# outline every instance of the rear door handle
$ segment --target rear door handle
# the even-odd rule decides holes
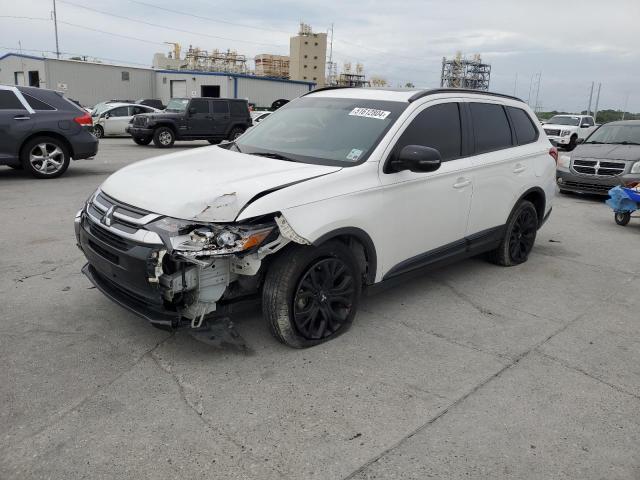
[[[30,120],[31,118],[31,117],[23,115],[18,115],[13,117],[14,120]]]
[[[521,164],[516,164],[516,166],[514,168],[513,173],[518,174],[523,172],[526,170],[526,166]]]
[[[463,188],[471,184],[471,181],[468,179],[461,177],[456,180],[456,183],[453,184],[453,188],[458,189]]]

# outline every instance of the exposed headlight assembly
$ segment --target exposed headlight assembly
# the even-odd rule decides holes
[[[640,161],[636,161],[638,162],[635,162],[630,171],[630,173],[632,173],[636,174],[636,173],[640,174]]]
[[[567,136],[571,134],[571,130],[563,130],[562,129],[561,136]]]
[[[166,217],[153,223],[157,228],[168,234],[174,251],[183,257],[192,258],[227,255],[246,251],[261,244],[276,227],[275,224],[246,225],[238,224],[214,224],[200,225],[190,222]]]
[[[571,156],[569,155],[559,155],[558,162],[558,166],[560,167],[567,168],[567,170],[570,166]]]

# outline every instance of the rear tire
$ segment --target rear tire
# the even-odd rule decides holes
[[[502,266],[513,266],[526,262],[535,242],[538,226],[538,216],[534,205],[527,200],[523,200],[514,208],[507,222],[505,234],[498,248],[489,253],[489,258],[492,262]]]
[[[241,127],[235,127],[230,130],[228,137],[228,140],[233,141],[245,132],[245,129]]]
[[[263,314],[273,335],[282,343],[295,348],[307,348],[335,338],[349,329],[356,314],[360,296],[362,275],[352,254],[348,247],[337,241],[331,241],[318,247],[295,245],[276,259],[267,272],[262,292],[262,304]]]
[[[629,222],[631,217],[631,213],[629,212],[618,212],[620,213],[615,213],[615,223],[621,226],[626,226]]]
[[[132,137],[134,142],[139,145],[149,145],[152,140],[152,137]]]
[[[167,127],[160,127],[154,130],[153,141],[155,146],[161,148],[169,148],[174,144],[175,140],[175,134],[171,128]]]
[[[578,136],[574,135],[570,138],[570,142],[565,147],[567,151],[572,151],[576,148],[577,144],[577,137]]]
[[[24,145],[21,151],[21,161],[24,169],[36,178],[46,179],[60,177],[68,168],[70,161],[70,156],[69,151],[65,143],[55,137],[36,137],[32,139]]]

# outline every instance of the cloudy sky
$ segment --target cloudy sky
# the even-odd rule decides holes
[[[310,2],[287,0],[245,0],[237,1],[189,0],[57,0],[60,51],[149,66],[154,52],[169,50],[162,42],[171,41],[211,50],[232,48],[251,57],[260,53],[288,54],[289,36],[297,31],[301,19],[318,31],[326,31],[334,23],[334,60],[364,63],[366,75],[382,76],[395,85],[411,82],[420,87],[439,86],[441,59],[461,51],[468,56],[478,52],[492,67],[491,90],[512,94],[528,100],[533,75],[542,73],[538,104],[545,110],[579,111],[586,108],[592,81],[603,83],[599,108],[622,109],[628,101],[628,110],[640,112],[640,42],[637,35],[640,18],[640,0],[456,0],[409,0],[402,2],[371,0],[351,1],[329,0]],[[25,53],[34,54],[55,49],[53,25],[49,19],[53,0],[0,0],[0,54],[17,50],[19,40]]]

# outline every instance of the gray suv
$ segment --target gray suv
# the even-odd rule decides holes
[[[611,188],[618,185],[632,185],[640,182],[640,121],[618,121],[602,125],[594,132],[570,154],[560,154],[558,161],[556,180],[561,193],[573,192],[606,195]]]
[[[0,165],[5,165],[17,169],[24,169],[37,178],[54,178],[63,174],[67,169],[71,160],[84,159],[94,156],[98,149],[98,140],[89,132],[92,125],[91,115],[55,91],[31,87],[0,85]]]

